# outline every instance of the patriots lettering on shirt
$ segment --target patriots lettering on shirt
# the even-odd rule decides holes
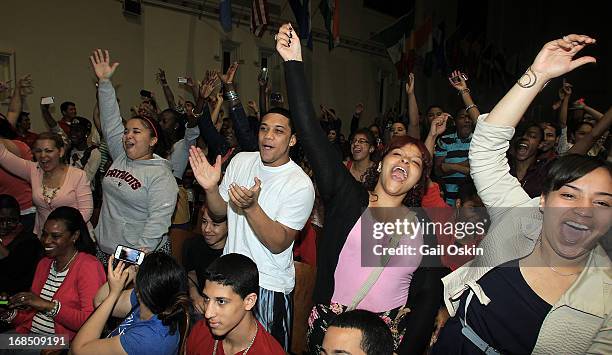
[[[117,169],[112,169],[107,171],[107,172],[104,177],[108,177],[115,178],[123,180],[128,184],[130,185],[133,190],[136,190],[142,186],[141,182],[136,178],[132,175],[129,172]]]

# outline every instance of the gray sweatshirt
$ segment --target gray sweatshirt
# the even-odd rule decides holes
[[[170,225],[177,199],[178,187],[169,162],[156,155],[150,160],[132,160],[127,157],[122,142],[124,128],[114,90],[111,81],[101,81],[98,88],[101,124],[104,137],[108,144],[109,151],[113,161],[102,182],[103,200],[99,221],[95,231],[100,250],[111,255],[119,244],[138,249],[145,248],[151,251],[158,249],[167,239],[166,234]]]

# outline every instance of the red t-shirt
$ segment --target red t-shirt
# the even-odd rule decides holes
[[[39,135],[28,130],[24,136],[18,135],[15,139],[25,143],[31,148],[32,148],[34,143],[37,139]]]
[[[20,206],[21,211],[31,208],[33,206],[32,197],[32,191],[30,183],[12,174],[3,168],[0,167],[0,194],[6,194],[11,195],[16,198]],[[12,141],[21,153],[19,157],[26,160],[31,161],[32,159],[32,154],[30,148],[24,143],[13,139]]]
[[[200,320],[193,327],[188,337],[186,347],[186,353],[189,355],[208,355],[212,354],[215,340],[205,320]],[[253,344],[247,354],[284,355],[286,353],[277,340],[268,333],[258,321],[258,330]],[[218,343],[217,355],[225,355],[221,339]],[[242,354],[243,350],[235,354]]]

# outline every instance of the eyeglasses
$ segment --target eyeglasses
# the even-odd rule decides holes
[[[353,140],[352,139],[351,144],[369,144],[369,141],[365,139],[358,139],[357,140]]]

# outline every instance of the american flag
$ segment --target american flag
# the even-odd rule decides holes
[[[251,32],[257,36],[257,37],[261,37],[264,33],[266,29],[268,24],[270,23],[268,11],[268,5],[267,0],[252,0],[251,17]]]

